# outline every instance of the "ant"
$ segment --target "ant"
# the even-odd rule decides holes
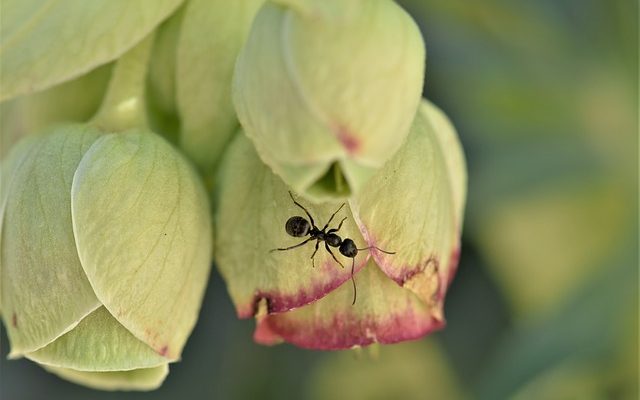
[[[326,230],[336,214],[344,207],[345,202],[333,213],[322,229],[320,229],[316,226],[313,218],[306,208],[299,203],[294,199],[293,194],[289,191],[290,196],[295,205],[302,209],[306,214],[309,220],[299,216],[290,217],[285,224],[285,230],[290,236],[297,237],[303,237],[309,235],[309,238],[298,244],[284,248],[276,248],[269,251],[285,251],[300,247],[313,240],[316,240],[314,252],[311,256],[312,266],[315,267],[315,256],[319,248],[320,242],[324,241],[325,249],[342,268],[346,268],[336,257],[330,247],[338,248],[339,252],[344,256],[352,259],[351,276],[354,293],[352,305],[356,302],[357,291],[354,276],[354,272],[355,258],[359,251],[366,250],[373,248],[387,254],[394,254],[396,253],[383,250],[375,246],[371,246],[363,248],[357,248],[353,240],[349,238],[342,239],[337,233],[341,228],[347,217],[343,218],[340,222],[337,228]]]

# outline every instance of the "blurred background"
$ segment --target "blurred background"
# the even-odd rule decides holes
[[[480,2],[461,0],[407,0],[399,2],[416,18],[426,39],[428,59],[424,94],[447,113],[458,129],[468,159],[469,191],[460,266],[446,302],[447,328],[418,342],[346,352],[312,352],[285,345],[270,348],[252,344],[253,321],[238,321],[219,275],[213,273],[198,324],[184,352],[183,361],[174,365],[162,388],[152,393],[109,393],[93,391],[56,378],[27,360],[6,361],[8,349],[5,331],[1,330],[0,399],[169,399],[180,398],[271,399],[638,399],[638,3],[633,0],[487,0]]]

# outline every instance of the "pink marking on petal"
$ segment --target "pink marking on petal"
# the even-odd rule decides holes
[[[352,134],[349,129],[343,126],[337,126],[337,137],[340,142],[350,155],[352,155],[357,152],[360,146],[360,142],[358,138]]]
[[[12,326],[17,329],[18,327],[18,323],[17,316],[15,312],[13,312],[11,322],[12,320]]]
[[[339,350],[351,348],[355,346],[365,346],[375,343],[388,344],[418,339],[445,326],[445,322],[429,314],[425,315],[416,315],[412,309],[408,308],[404,314],[396,314],[388,318],[380,320],[372,316],[364,320],[353,316],[348,313],[334,315],[329,324],[320,323],[309,326],[301,326],[288,319],[286,314],[272,315],[265,318],[271,332],[275,332],[287,342],[302,348],[321,350]]]
[[[168,345],[164,345],[158,352],[158,354],[164,357],[167,357],[168,351]]]
[[[254,332],[253,338],[256,343],[264,345],[273,345],[278,344],[283,342],[282,337],[275,332],[270,328],[269,321],[268,319],[263,317],[256,320],[256,328]]]
[[[316,267],[328,271],[330,276],[328,281],[320,282],[313,282],[311,288],[305,287],[301,287],[296,293],[283,293],[276,290],[256,290],[250,304],[237,306],[236,311],[239,318],[244,319],[254,317],[258,311],[258,304],[262,298],[267,300],[267,313],[269,314],[285,312],[311,303],[322,298],[346,282],[350,280],[350,274],[345,272],[332,261],[328,261],[321,266]],[[368,256],[363,258],[361,263],[356,264],[355,272],[359,271],[365,266]]]

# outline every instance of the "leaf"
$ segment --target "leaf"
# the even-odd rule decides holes
[[[436,133],[436,129],[443,126],[432,124],[434,108],[423,103],[417,114],[407,141],[394,157],[371,179],[360,195],[355,197],[351,202],[359,226],[369,246],[376,246],[384,250],[396,252],[391,256],[372,249],[373,257],[387,275],[399,284],[412,290],[424,301],[432,305],[434,318],[442,319],[442,301],[447,287],[457,265],[462,205],[464,201],[464,166],[457,165],[462,159],[458,141],[449,139],[454,135],[452,130],[443,134]]]
[[[205,172],[210,172],[220,157],[224,149],[238,128],[238,123],[231,99],[231,81],[237,55],[246,38],[255,14],[264,0],[238,0],[231,2],[224,0],[191,0],[186,7],[183,26],[179,39],[177,51],[177,77],[177,104],[182,122],[180,145],[192,160]]]
[[[127,133],[106,135],[96,141],[83,158],[75,174],[71,191],[71,206],[73,226],[79,257],[98,298],[114,317],[136,337],[167,358],[173,360],[177,359],[196,321],[210,268],[212,238],[208,202],[201,182],[186,160],[161,137],[147,132],[132,131]]]
[[[62,378],[70,381],[74,383],[101,390],[153,390],[158,388],[162,383],[166,377],[169,371],[168,364],[152,368],[139,369],[128,371],[98,372],[77,371],[72,369],[54,367],[43,365],[44,369]]]
[[[86,317],[73,329],[60,337],[45,347],[31,353],[27,353],[26,357],[38,363],[56,367],[69,368],[80,371],[120,371],[154,367],[166,364],[168,360],[154,351],[148,346],[136,338],[114,318],[104,307],[100,307]]]
[[[268,312],[280,312],[304,305],[322,297],[350,278],[351,260],[343,256],[334,248],[333,253],[347,268],[342,269],[331,257],[322,243],[315,258],[315,269],[310,258],[314,250],[315,240],[302,247],[284,252],[269,252],[275,248],[289,247],[306,239],[288,236],[284,228],[286,222],[290,217],[298,215],[308,219],[303,210],[294,204],[288,192],[288,187],[261,162],[252,144],[243,134],[239,133],[231,144],[222,161],[215,194],[216,260],[220,271],[226,282],[238,314],[242,318],[249,318],[258,312],[258,304],[265,298]],[[340,207],[340,203],[313,204],[296,195],[297,201],[307,208],[318,227],[322,228],[332,214]],[[358,245],[364,243],[352,218],[349,209],[347,205],[332,220],[331,226],[336,228],[342,219],[347,218],[339,232],[342,238],[351,237]],[[356,270],[362,267],[367,256],[365,251],[357,257]]]
[[[430,307],[409,290],[400,287],[383,273],[372,259],[355,277],[358,290],[357,302],[352,306],[353,290],[351,284],[344,284],[320,300],[308,305],[285,313],[268,315],[258,319],[258,323],[254,337],[259,340],[261,336],[281,337],[285,341],[304,348],[326,350],[345,349],[377,343],[394,343],[419,338],[444,326],[444,322],[432,317]]]
[[[2,294],[3,316],[11,344],[11,358],[44,346],[72,328],[84,317],[98,307],[99,303],[85,275],[77,255],[71,224],[70,193],[73,174],[85,151],[100,134],[96,130],[83,125],[69,125],[54,129],[49,134],[37,138],[32,149],[15,173],[10,187],[4,213],[1,255],[2,259]]]
[[[72,79],[118,57],[149,33],[158,24],[177,8],[182,0],[105,0],[85,1],[77,0],[61,3],[53,1],[27,0],[5,0],[3,4],[0,38],[0,67],[3,85],[0,100],[45,89],[61,82]]]

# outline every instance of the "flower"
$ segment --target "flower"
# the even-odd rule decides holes
[[[167,373],[169,363],[177,360],[195,323],[209,272],[211,255],[211,230],[207,197],[201,182],[187,161],[160,137],[144,130],[108,133],[89,124],[58,126],[15,147],[3,166],[0,285],[1,308],[11,347],[10,358],[25,357],[68,379],[102,389],[150,389],[160,385]]]
[[[274,0],[266,2],[258,12],[247,40],[238,58],[234,75],[233,100],[242,127],[255,146],[259,156],[288,186],[306,197],[317,201],[343,198],[358,193],[368,180],[401,146],[405,140],[418,105],[423,84],[425,56],[424,44],[418,27],[408,14],[393,1],[344,1]]]
[[[339,233],[342,239],[351,238],[359,248],[376,246],[368,251],[359,251],[353,262],[357,287],[357,302],[352,306],[353,288],[347,282],[352,277],[349,268],[341,268],[326,250],[321,249],[315,257],[315,269],[310,258],[313,245],[280,252],[269,252],[274,248],[292,246],[302,241],[293,241],[283,228],[289,217],[306,214],[289,199],[288,186],[261,161],[249,140],[242,133],[236,137],[223,160],[214,195],[217,262],[240,318],[256,317],[257,323],[254,340],[266,344],[286,341],[301,347],[316,349],[343,349],[375,343],[391,343],[418,338],[444,325],[443,305],[445,294],[457,267],[466,189],[466,170],[463,154],[454,129],[442,111],[426,101],[420,106],[405,144],[337,214],[332,225],[347,217]],[[339,206],[339,202],[313,203],[297,196],[320,227]],[[352,261],[338,253],[338,260],[347,265]],[[377,249],[396,253],[387,254]]]

